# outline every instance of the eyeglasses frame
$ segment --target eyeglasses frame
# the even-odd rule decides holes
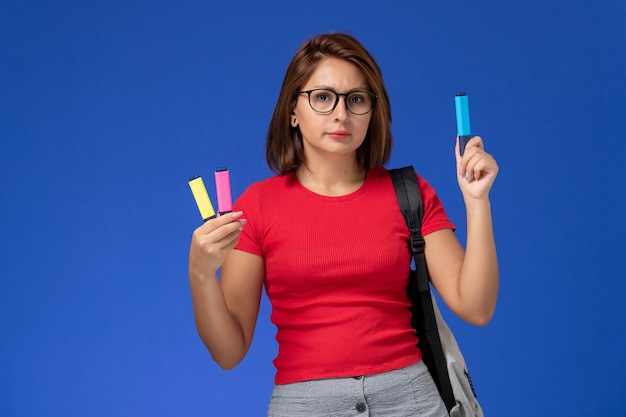
[[[298,94],[307,94],[308,98],[309,105],[312,110],[319,114],[331,114],[335,109],[339,102],[340,97],[343,96],[347,111],[352,114],[357,115],[364,115],[369,113],[375,108],[377,100],[377,95],[372,92],[364,90],[355,90],[345,93],[339,93],[329,88],[317,88],[312,90],[299,91]],[[347,97],[355,93],[365,93],[370,95],[372,99],[372,105],[370,109],[364,113],[355,113],[349,109],[349,107],[347,104]],[[315,91],[328,91],[333,93],[336,95],[336,99],[331,109],[327,111],[319,111],[315,109],[311,103],[311,93]]]

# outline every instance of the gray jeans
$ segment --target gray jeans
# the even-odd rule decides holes
[[[449,417],[430,374],[423,362],[405,368],[379,374],[342,378],[317,380],[274,386],[267,417],[366,417],[405,417],[409,416],[422,417]]]

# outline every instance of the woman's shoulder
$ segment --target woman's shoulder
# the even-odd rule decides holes
[[[249,199],[262,200],[268,198],[272,198],[279,194],[280,194],[293,185],[295,175],[288,173],[289,174],[277,175],[253,182],[246,188],[241,197],[245,199]]]
[[[437,194],[435,190],[428,180],[421,176],[419,172],[412,166],[413,171],[415,174],[422,197],[423,200],[430,203],[433,198],[435,199],[435,203],[440,204],[438,200]],[[379,179],[387,178],[387,181],[391,181],[390,175],[391,177],[390,171],[393,169],[402,169],[402,167],[392,168],[381,167],[377,167],[370,170],[370,175],[374,180]]]
[[[397,169],[402,169],[402,167],[393,168],[389,168],[382,166],[378,166],[380,167],[371,168],[369,172],[368,177],[375,179],[390,178],[390,171]],[[423,177],[412,167],[411,167],[417,178],[420,188],[431,188],[431,187],[427,180]]]
[[[274,190],[293,184],[295,176],[293,173],[289,173],[283,174],[276,175],[260,180],[254,182],[249,185],[247,189],[250,190]]]

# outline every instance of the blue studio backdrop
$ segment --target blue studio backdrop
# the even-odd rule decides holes
[[[195,331],[187,275],[187,256],[191,234],[201,221],[186,180],[202,174],[214,200],[213,170],[224,165],[230,169],[235,198],[251,183],[271,176],[264,159],[265,133],[288,62],[299,45],[313,35],[340,29],[358,37],[381,64],[392,103],[395,143],[390,168],[412,164],[436,188],[464,243],[464,206],[456,183],[453,151],[455,137],[454,96],[457,91],[469,92],[473,133],[480,134],[501,168],[491,196],[501,271],[501,289],[496,316],[486,328],[471,327],[443,310],[463,349],[487,417],[624,415],[622,396],[626,392],[624,247],[626,170],[624,166],[626,105],[626,2],[554,0],[410,2],[350,1],[287,2],[113,1],[108,2],[0,0],[0,416],[263,416],[272,390],[276,347],[268,302],[264,297],[252,349],[240,365],[227,373],[214,364]]]

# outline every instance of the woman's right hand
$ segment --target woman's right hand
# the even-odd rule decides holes
[[[241,231],[247,220],[240,218],[244,213],[240,211],[226,214],[210,220],[199,227],[193,232],[189,256],[189,276],[198,279],[202,281],[208,277],[216,275],[217,271],[222,265],[228,253],[235,247],[238,242]]]

